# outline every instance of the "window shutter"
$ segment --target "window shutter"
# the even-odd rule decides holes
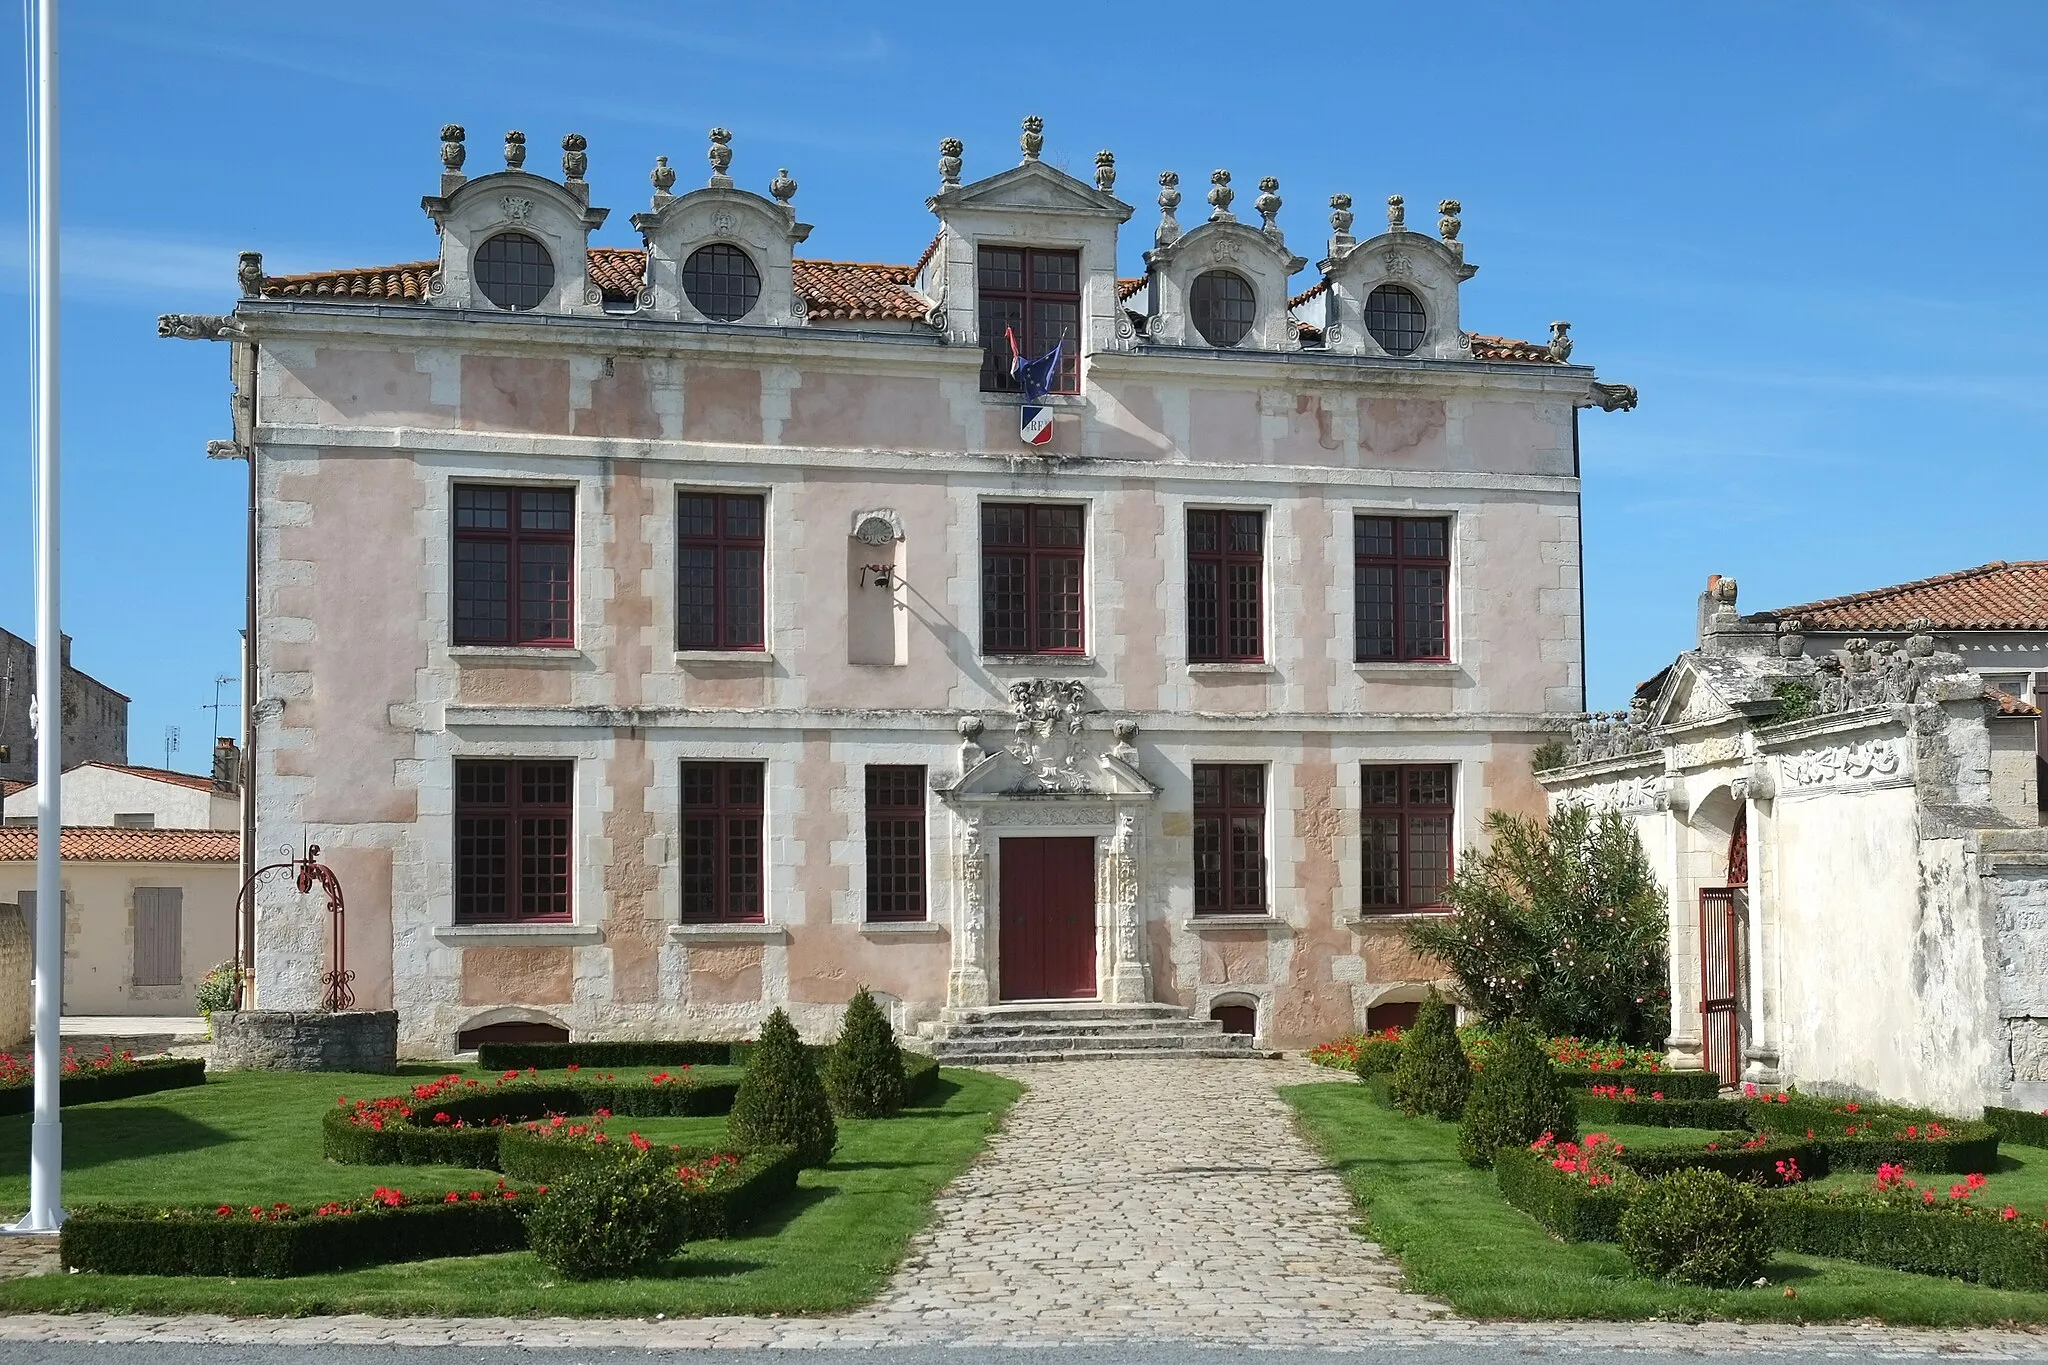
[[[136,893],[133,984],[137,986],[172,986],[182,983],[182,887],[138,887]]]

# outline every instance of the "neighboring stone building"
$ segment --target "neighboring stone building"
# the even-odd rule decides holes
[[[62,637],[63,757],[67,766],[90,761],[120,764],[127,762],[127,711],[130,699],[70,665],[71,638]],[[36,743],[29,719],[36,691],[35,648],[31,642],[0,628],[0,795],[36,778]]]
[[[1552,802],[1581,802],[1632,816],[1671,905],[1672,1058],[1738,1079],[1918,1102],[1961,1113],[1998,1101],[2037,1109],[2048,1103],[2048,828],[2042,828],[2036,761],[2040,708],[1993,687],[1922,617],[1892,636],[1817,643],[1794,626],[1835,604],[1739,617],[1734,580],[1714,578],[1701,600],[1699,645],[1642,687],[1629,714],[1587,717],[1572,728],[1567,765],[1540,775]],[[2037,599],[2012,619],[2048,619],[2048,599]]]
[[[818,1037],[862,982],[954,1040],[997,1002],[1064,1002],[1046,1027],[1138,1020],[1158,1038],[1199,1042],[1213,1023],[1291,1046],[1399,1015],[1432,973],[1404,949],[1403,916],[1437,913],[1450,862],[1489,808],[1540,809],[1528,759],[1554,718],[1583,708],[1576,412],[1633,406],[1634,392],[1573,363],[1566,323],[1541,345],[1467,334],[1458,289],[1472,273],[1449,200],[1433,235],[1408,230],[1396,196],[1386,228],[1358,241],[1345,195],[1314,286],[1289,298],[1304,261],[1283,238],[1271,179],[1240,222],[1228,173],[1210,176],[1207,212],[1183,229],[1177,177],[1163,174],[1144,275],[1118,278],[1119,230],[1131,214],[1106,151],[1084,182],[1041,160],[1042,126],[1027,120],[1021,162],[965,183],[960,143],[942,143],[934,239],[905,266],[809,260],[786,172],[761,195],[735,187],[729,134],[713,131],[708,185],[680,194],[664,157],[634,246],[598,245],[583,139],[565,138],[562,181],[525,170],[526,139],[508,134],[505,168],[468,176],[462,129],[444,129],[435,261],[279,277],[246,254],[231,317],[166,316],[165,336],[232,341],[238,423],[214,453],[256,461],[255,773],[258,847],[315,842],[345,883],[358,1002],[398,1008],[407,1049],[426,1054],[509,1032],[742,1036],[779,1004]],[[321,919],[286,889],[263,892],[254,959],[261,1006],[300,1009],[317,999]],[[1008,334],[1030,356],[1062,344],[1046,445],[1023,444]]]
[[[235,744],[223,739],[217,747],[214,777],[110,763],[90,763],[68,770],[63,777],[62,812],[66,819],[61,842],[66,918],[64,1011],[69,1014],[182,1015],[192,1013],[196,986],[210,968],[231,958],[234,944],[233,909],[239,886],[239,805]],[[0,904],[19,904],[33,933],[37,788],[26,784],[0,802]],[[0,994],[0,1033],[5,1031],[6,1003]],[[6,961],[6,944],[0,940],[0,965]]]

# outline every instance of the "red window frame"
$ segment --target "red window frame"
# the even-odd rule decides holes
[[[1362,767],[1361,856],[1363,913],[1369,914],[1436,909],[1444,907],[1443,890],[1453,875],[1453,841],[1455,834],[1455,770],[1450,764],[1368,765]]]
[[[765,495],[728,493],[679,492],[677,503],[677,647],[679,651],[736,650],[765,651],[765,616],[766,580]]]
[[[686,923],[757,922],[765,921],[764,764],[757,762],[689,761],[681,763],[679,798],[679,918]]]
[[[455,764],[454,837],[454,921],[458,923],[525,922],[566,922],[572,920],[573,822],[574,764],[568,760],[456,759]]]
[[[1199,915],[1267,914],[1265,839],[1267,773],[1264,764],[1193,764],[1194,914]]]
[[[1358,662],[1448,662],[1450,652],[1448,601],[1451,527],[1449,518],[1406,518],[1360,514],[1354,518],[1355,656]]]
[[[919,765],[868,765],[865,770],[866,917],[869,922],[923,922],[927,917],[926,860],[926,769]]]
[[[1255,510],[1190,510],[1187,515],[1187,606],[1188,658],[1195,662],[1263,662],[1263,512]]]
[[[1038,503],[984,503],[982,509],[983,655],[1083,654],[1086,646],[1085,616],[1087,513],[1085,505]]]
[[[451,639],[454,644],[574,648],[575,489],[456,483],[452,491]]]
[[[984,354],[979,386],[983,392],[1018,392],[1020,387],[1012,371],[1013,357],[1005,331],[1013,332],[1027,359],[1041,356],[1065,336],[1053,393],[1079,393],[1078,365],[1081,346],[1081,296],[1080,253],[991,245],[977,248],[978,314]]]

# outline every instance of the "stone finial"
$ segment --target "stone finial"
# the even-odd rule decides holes
[[[1170,170],[1160,172],[1158,179],[1161,187],[1157,201],[1161,214],[1161,221],[1155,232],[1155,246],[1164,246],[1177,239],[1182,231],[1175,215],[1182,198],[1178,173]]]
[[[732,135],[730,131],[721,127],[714,127],[708,134],[712,145],[706,154],[714,172],[707,182],[710,188],[731,189],[734,183],[728,173],[733,154],[730,146]]]
[[[1098,190],[1106,194],[1113,193],[1116,176],[1115,158],[1112,151],[1105,149],[1097,152],[1095,159],[1095,183]]]
[[[1390,231],[1405,231],[1405,198],[1397,194],[1387,197],[1387,218]]]
[[[1020,145],[1025,163],[1039,161],[1044,143],[1043,133],[1044,121],[1041,116],[1033,115],[1023,119]]]
[[[671,198],[671,192],[677,180],[677,172],[665,155],[659,155],[650,174],[650,182],[655,190],[654,201],[657,207]]]
[[[1230,208],[1235,193],[1231,186],[1231,173],[1223,168],[1212,172],[1211,178],[1212,188],[1207,194],[1207,202],[1213,207],[1209,222],[1232,222],[1237,221]]]
[[[441,143],[441,158],[446,173],[460,173],[466,159],[466,129],[460,124],[447,124],[440,129]]]
[[[964,142],[955,136],[941,139],[939,168],[942,189],[959,186],[964,154]]]
[[[507,169],[517,170],[522,168],[526,155],[526,135],[520,131],[515,130],[505,133],[504,154]]]
[[[1799,658],[1803,656],[1806,638],[1802,619],[1793,618],[1782,621],[1779,625],[1779,633],[1777,641],[1777,652],[1780,657],[1788,659]]]
[[[1569,334],[1571,323],[1567,321],[1553,321],[1550,325],[1551,337],[1545,350],[1553,360],[1561,364],[1568,360],[1572,352],[1573,342]]]
[[[1265,176],[1259,182],[1260,193],[1253,204],[1263,221],[1262,230],[1271,235],[1279,235],[1276,219],[1283,202],[1278,194],[1279,182],[1275,176]]]
[[[562,140],[562,163],[566,181],[583,181],[588,170],[587,140],[582,134],[568,133]]]
[[[264,274],[262,253],[255,251],[241,251],[238,256],[237,279],[242,297],[260,297]]]
[[[1937,643],[1932,633],[1933,625],[1931,619],[1922,617],[1907,621],[1907,628],[1911,633],[1905,641],[1903,647],[1906,657],[1914,659],[1930,658],[1936,651]]]
[[[786,168],[779,168],[776,176],[769,186],[771,196],[779,203],[787,206],[799,187]]]
[[[1462,209],[1460,201],[1453,199],[1446,199],[1439,202],[1438,209],[1440,215],[1438,225],[1441,240],[1448,244],[1457,244],[1462,225],[1461,217]]]

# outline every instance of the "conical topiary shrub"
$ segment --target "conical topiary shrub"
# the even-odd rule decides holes
[[[1415,1024],[1404,1036],[1400,1059],[1390,1080],[1390,1095],[1396,1105],[1411,1116],[1427,1115],[1448,1121],[1458,1120],[1471,1088],[1472,1072],[1457,1035],[1452,1007],[1432,991],[1419,1010]]]
[[[749,1148],[776,1145],[794,1146],[804,1166],[823,1165],[836,1146],[836,1126],[824,1087],[812,1059],[785,1013],[779,1007],[764,1021],[758,1042],[749,1052],[746,1071],[728,1117],[728,1135],[736,1145]]]
[[[1577,1137],[1575,1091],[1556,1073],[1540,1040],[1526,1024],[1512,1021],[1498,1034],[1497,1045],[1486,1053],[1482,1065],[1474,1072],[1470,1095],[1464,1107],[1459,1140],[1460,1157],[1473,1166],[1490,1166],[1497,1149],[1532,1143],[1548,1133],[1563,1142]]]
[[[901,1053],[888,1018],[864,986],[849,1003],[839,1036],[826,1063],[824,1082],[834,1112],[840,1116],[866,1118],[884,1117],[899,1110],[905,1101],[906,1079]]]

